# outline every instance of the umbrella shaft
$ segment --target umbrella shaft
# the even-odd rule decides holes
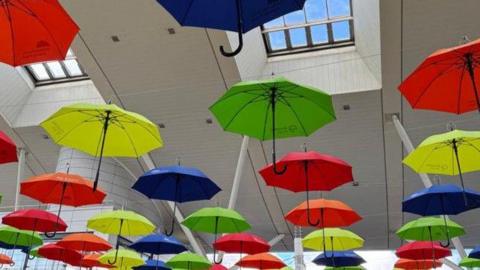
[[[111,111],[107,111],[106,114],[101,141],[100,153],[99,158],[98,166],[95,179],[94,186],[94,191],[96,191],[99,179],[100,171],[103,155],[104,148],[106,139],[107,132],[109,124]]]

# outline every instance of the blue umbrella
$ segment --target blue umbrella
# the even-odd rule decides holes
[[[471,258],[480,259],[480,245],[478,245],[469,253],[468,257]]]
[[[135,270],[170,270],[171,268],[166,265],[163,261],[157,260],[147,260],[145,264],[140,266],[134,267],[132,268]]]
[[[156,0],[183,26],[189,26],[205,28],[210,28],[237,32],[239,37],[239,46],[234,52],[226,52],[222,45],[220,48],[221,52],[224,56],[231,57],[237,55],[241,50],[243,46],[243,39],[242,34],[265,23],[291,12],[302,9],[306,0],[206,0]]]
[[[187,250],[187,248],[173,236],[167,236],[160,234],[151,234],[144,237],[131,244],[129,247],[141,253],[157,254],[177,254],[183,252]]]
[[[461,187],[451,184],[437,184],[428,188],[422,189],[408,196],[402,203],[402,208],[403,212],[407,212],[423,216],[444,215],[445,225],[447,223],[445,215],[456,215],[480,207],[480,193],[469,189],[462,189]],[[447,244],[442,246],[447,247],[450,241],[448,240]]]
[[[139,178],[137,182],[133,186],[134,189],[142,193],[151,199],[165,200],[175,202],[174,211],[173,215],[175,216],[176,206],[177,202],[181,203],[186,202],[202,200],[208,200],[221,190],[214,182],[198,169],[178,165],[174,166],[160,167],[147,172]],[[169,236],[173,234],[174,226],[175,222],[173,217],[172,220],[171,232],[164,232]]]
[[[313,261],[315,264],[320,265],[334,267],[342,267],[357,266],[365,262],[365,260],[354,252],[352,251],[336,251],[332,252],[330,251],[326,251],[316,257]]]

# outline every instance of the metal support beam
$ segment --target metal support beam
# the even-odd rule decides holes
[[[187,238],[195,253],[200,254],[198,255],[206,256],[205,250],[204,250],[195,237],[191,231],[186,227],[180,224],[184,219],[183,215],[178,207],[177,208],[175,212],[175,218],[176,220],[179,224]],[[150,156],[147,154],[141,157],[144,162],[149,170],[155,169],[155,165],[152,160]],[[165,203],[167,204],[172,212],[173,214],[174,210],[174,203],[170,202]]]
[[[247,158],[247,154],[249,142],[249,138],[248,136],[244,136],[242,142],[236,168],[234,177],[232,185],[230,197],[228,207],[230,209],[235,209],[237,199],[238,195],[238,192],[244,169],[244,165]]]
[[[408,154],[415,149],[407,133],[402,124],[396,115],[392,115],[392,120],[404,146]],[[459,238],[453,238],[451,240],[457,250],[459,254],[462,258],[467,256],[463,246]],[[432,186],[432,182],[427,174],[419,174],[420,177],[425,187],[429,187]],[[449,260],[444,260],[445,264],[449,265],[452,269],[462,269]],[[455,267],[450,266],[455,265]]]
[[[17,168],[16,190],[15,196],[14,211],[18,210],[19,205],[20,185],[21,182],[23,178],[24,171],[26,159],[25,160],[26,153],[24,148],[20,148],[19,150],[19,154]]]

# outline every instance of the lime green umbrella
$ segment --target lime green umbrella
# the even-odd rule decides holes
[[[480,267],[480,259],[470,258],[468,257],[463,257],[459,263],[459,266],[469,268],[473,268]]]
[[[185,252],[176,255],[166,262],[167,265],[173,269],[173,268],[177,269],[196,270],[200,270],[209,269],[211,265],[211,264],[207,259],[202,256],[189,252]]]
[[[98,167],[94,185],[94,190],[97,187],[102,159],[104,156],[109,157],[138,157],[143,155],[150,151],[163,146],[163,142],[160,136],[157,125],[152,122],[143,116],[139,114],[127,111],[113,104],[100,104],[79,103],[63,107],[40,124],[42,126],[54,142],[60,145],[73,148],[87,153],[93,156],[99,157]]]
[[[130,269],[137,266],[144,265],[145,261],[141,256],[141,255],[134,251],[127,249],[122,248],[118,249],[113,249],[99,257],[99,261],[103,264],[109,264],[116,267],[118,269]]]
[[[251,228],[251,227],[244,217],[234,210],[218,207],[213,207],[211,208],[204,208],[197,211],[188,216],[182,223],[185,226],[193,231],[209,233],[214,233],[216,242],[217,236],[220,233],[236,233],[245,231]],[[215,258],[216,252],[215,248],[213,256],[215,263],[221,263],[221,261],[216,261]]]
[[[138,236],[150,234],[155,230],[155,226],[153,223],[143,216],[131,211],[118,210],[96,214],[87,221],[87,228],[95,230],[102,233],[123,236]],[[116,250],[118,255],[119,247],[119,241],[117,240]],[[111,264],[115,264],[116,258],[110,263]]]
[[[273,161],[275,173],[280,173],[275,166],[276,160],[275,139],[304,136],[308,136],[325,125],[335,120],[335,113],[330,95],[317,89],[293,83],[282,77],[260,81],[241,82],[235,85],[214,104],[209,108],[224,130],[256,138],[260,140],[273,140]]]
[[[464,189],[463,173],[468,172],[472,172],[480,170],[480,132],[474,131],[453,130],[449,132],[431,136],[426,139],[402,161],[404,163],[418,173],[423,173],[449,175],[459,175],[462,187]]]
[[[327,250],[336,251],[342,251],[355,249],[360,248],[363,246],[364,241],[361,237],[354,233],[350,231],[338,228],[324,228],[312,232],[303,238],[302,242],[304,247],[309,249],[327,251]]]
[[[436,217],[423,217],[409,222],[402,226],[396,233],[398,237],[404,240],[429,241],[441,241],[446,240],[448,241],[452,238],[460,236],[465,234],[464,228],[460,225],[450,220]],[[447,244],[442,246],[448,246]]]

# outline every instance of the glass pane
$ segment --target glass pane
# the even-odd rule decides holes
[[[81,70],[77,60],[72,59],[70,60],[65,60],[64,63],[67,70],[69,74],[69,76],[73,77],[78,76],[82,76],[83,74],[82,70]]]
[[[309,22],[327,19],[326,0],[307,0],[305,3],[305,10],[307,21]]]
[[[307,45],[306,35],[306,31],[305,28],[297,28],[293,29],[289,29],[290,41],[293,48],[305,46]]]
[[[47,63],[47,65],[52,75],[55,79],[60,78],[65,78],[66,76],[66,75],[63,70],[59,62],[57,61],[55,62],[51,62]]]
[[[277,32],[272,32],[268,33],[269,40],[272,51],[281,50],[281,49],[285,49],[287,48],[286,44],[285,35],[284,31],[275,31]]]
[[[50,78],[43,64],[33,64],[29,66],[31,71],[32,71],[34,76],[35,76],[35,79],[39,81],[43,80],[47,80],[50,79]]]
[[[264,28],[266,29],[278,27],[282,27],[284,26],[283,17],[284,16],[280,17],[264,24]]]
[[[303,10],[299,10],[288,14],[284,16],[285,20],[285,24],[288,26],[293,25],[305,24],[305,14]]]
[[[333,37],[334,41],[342,41],[351,39],[349,23],[348,19],[347,21],[343,21],[332,23],[332,27]]]
[[[337,17],[345,16],[349,16],[351,15],[350,8],[350,0],[328,0],[328,8],[329,16],[330,18]]]
[[[311,35],[313,44],[316,45],[326,43],[328,43],[328,32],[326,23],[321,25],[316,25],[311,27]]]

